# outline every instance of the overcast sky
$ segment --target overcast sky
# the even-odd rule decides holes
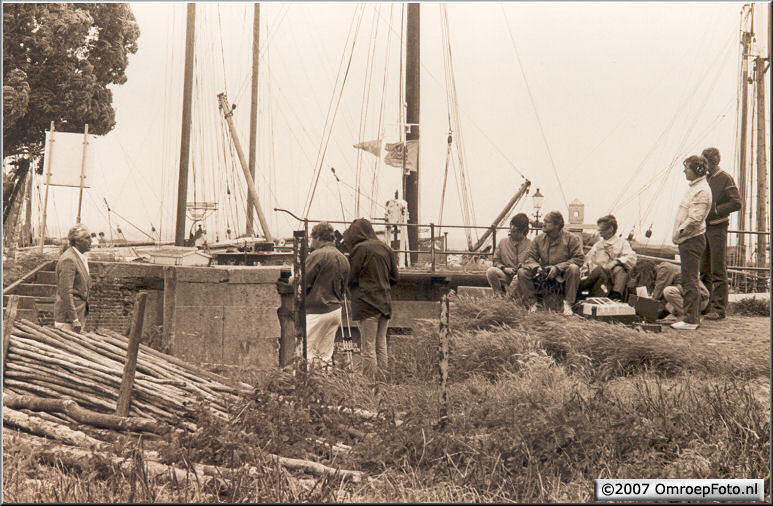
[[[523,212],[533,213],[531,195],[538,187],[545,196],[544,210],[567,210],[566,203],[578,199],[584,203],[586,224],[610,211],[617,215],[622,233],[653,227],[652,243],[669,242],[673,216],[686,186],[680,161],[710,145],[720,148],[723,168],[734,174],[737,165],[736,138],[741,2],[466,3],[446,3],[449,43],[445,46],[440,3],[421,4],[421,222],[438,222],[446,158],[449,110],[447,90],[451,75],[442,64],[450,46],[460,132],[454,133],[461,146],[476,224],[488,226],[526,177],[532,182],[531,194],[518,205]],[[298,222],[270,209],[281,206],[301,215],[315,171],[321,171],[309,218],[337,219],[354,217],[358,159],[353,143],[379,137],[379,112],[383,106],[381,136],[391,142],[398,140],[399,122],[401,4],[309,3],[263,3],[261,12],[260,117],[257,183],[273,235],[289,236]],[[180,134],[185,22],[185,3],[131,3],[140,28],[139,51],[129,57],[126,85],[114,88],[117,125],[96,151],[102,163],[87,193],[83,221],[95,230],[107,230],[105,196],[116,212],[148,233],[152,222],[166,240],[173,240]],[[211,241],[228,227],[242,234],[244,227],[244,181],[217,106],[216,94],[225,90],[237,107],[234,113],[242,146],[248,146],[252,15],[252,3],[197,3],[196,79],[189,201],[218,201],[219,211],[206,218]],[[360,152],[360,215],[370,216],[374,166],[378,175],[375,216],[383,216],[383,205],[400,186],[399,170],[376,162],[372,155]],[[54,235],[64,234],[75,215],[77,190],[56,188],[52,193],[49,226]],[[450,163],[443,224],[464,224],[457,182],[458,164]],[[145,236],[113,214],[112,227],[118,223],[129,238],[141,239]],[[754,30],[767,35],[766,9],[758,6]],[[760,36],[753,50],[769,52]],[[343,90],[340,85],[347,64],[349,69]],[[329,168],[334,167],[341,181],[337,183]]]

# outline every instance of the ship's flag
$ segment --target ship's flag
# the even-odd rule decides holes
[[[380,157],[381,151],[382,139],[375,139],[377,140],[364,141],[352,146],[355,148],[361,149],[370,153],[376,156],[376,157]]]
[[[387,143],[385,146],[386,153],[384,159],[384,163],[391,166],[401,168],[403,167],[404,149],[404,144],[407,144],[407,157],[405,157],[405,165],[404,165],[406,172],[416,170],[418,163],[418,151],[419,145],[417,140],[410,140],[405,143],[400,142],[396,143]]]

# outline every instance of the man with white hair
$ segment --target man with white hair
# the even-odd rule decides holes
[[[88,299],[91,282],[86,254],[90,250],[91,240],[88,228],[81,224],[77,224],[68,231],[68,245],[57,261],[56,269],[57,287],[54,308],[55,327],[74,331],[79,333],[84,328],[89,309],[88,304]]]

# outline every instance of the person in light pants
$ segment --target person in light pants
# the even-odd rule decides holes
[[[306,318],[307,352],[310,366],[319,365],[327,368],[331,365],[336,332],[341,323],[341,314],[350,267],[347,258],[336,248],[334,230],[327,222],[321,222],[313,227],[311,234],[311,251],[306,260]]]
[[[399,275],[395,252],[388,246],[377,238],[371,224],[367,219],[362,218],[354,220],[349,228],[343,233],[344,242],[349,249],[351,269],[348,283],[351,293],[352,318],[357,321],[361,337],[362,372],[372,380],[385,375],[388,365],[388,353],[386,336],[388,325],[392,312],[391,287],[398,283]]]

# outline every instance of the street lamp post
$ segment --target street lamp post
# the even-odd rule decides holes
[[[532,198],[533,202],[533,206],[535,210],[534,214],[535,218],[534,225],[535,229],[541,229],[540,216],[540,212],[544,198],[544,195],[542,195],[538,187],[536,191]]]

